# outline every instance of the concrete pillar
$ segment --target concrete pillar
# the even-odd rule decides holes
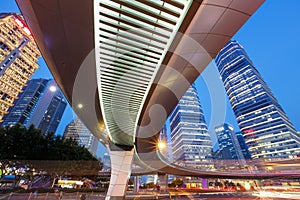
[[[160,190],[161,192],[165,192],[167,190],[168,184],[168,175],[166,174],[158,174],[159,181],[160,185]]]
[[[105,200],[121,200],[125,199],[126,192],[129,178],[130,178],[131,171],[131,167],[133,159],[134,149],[128,150],[128,151],[120,149],[118,150],[112,149],[110,145],[109,150],[111,162],[111,175],[110,182],[107,194]]]
[[[137,193],[139,192],[139,176],[135,176],[134,179],[134,192]]]

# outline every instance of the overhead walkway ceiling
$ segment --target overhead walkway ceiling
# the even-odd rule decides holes
[[[113,143],[130,146],[134,146],[137,122],[146,97],[152,84],[158,70],[161,66],[167,52],[183,22],[187,23],[191,17],[187,17],[187,13],[194,14],[196,9],[189,9],[194,7],[198,8],[199,4],[197,1],[188,0],[180,1],[146,1],[142,0],[136,1],[123,1],[114,0],[110,1],[95,1],[94,7],[95,19],[95,42],[98,85],[103,112],[105,122],[108,133]]]
[[[96,1],[94,6],[92,0],[26,0],[16,0],[35,38],[45,60],[53,76],[78,115],[86,125],[103,143],[107,143],[108,139],[123,149],[135,146],[137,159],[141,165],[152,170],[159,170],[176,174],[177,167],[167,165],[159,159],[155,149],[155,143],[166,118],[172,111],[181,97],[219,51],[256,10],[262,4],[264,0],[196,0],[132,1],[120,1],[114,0]],[[105,134],[104,120],[108,130]]]

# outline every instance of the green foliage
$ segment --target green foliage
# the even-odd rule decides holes
[[[173,187],[182,187],[183,183],[183,180],[176,178],[178,179],[173,180],[171,184],[168,186]]]
[[[89,152],[86,148],[79,146],[75,140],[70,139],[66,139],[60,136],[55,136],[54,133],[48,133],[47,135],[43,135],[40,130],[34,128],[34,126],[31,126],[27,129],[19,124],[12,127],[8,127],[4,128],[0,127],[0,159],[28,160],[97,160]]]

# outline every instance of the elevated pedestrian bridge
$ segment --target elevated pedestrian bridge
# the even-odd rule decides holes
[[[123,0],[25,0],[17,0],[18,5],[25,19],[52,74],[76,113],[94,135],[103,143],[109,146],[112,163],[112,176],[107,199],[122,199],[125,193],[127,179],[130,173],[134,153],[142,167],[149,168],[164,172],[179,170],[179,166],[170,166],[160,160],[156,153],[156,144],[159,132],[168,116],[189,87],[206,67],[219,51],[258,8],[264,0]]]

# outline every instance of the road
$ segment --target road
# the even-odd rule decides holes
[[[288,193],[270,192],[266,192],[262,193],[258,192],[222,192],[200,193],[190,193],[182,191],[181,192],[175,193],[174,192],[169,195],[161,195],[155,196],[157,195],[137,196],[138,195],[132,196],[128,195],[126,196],[126,200],[148,199],[155,200],[153,199],[166,200],[219,200],[249,200],[253,199],[260,200],[258,199],[265,200],[285,200],[283,199],[292,200],[300,200],[300,193]]]
[[[224,192],[202,193],[197,193],[177,192],[179,193],[163,194],[159,194],[155,193],[146,195],[137,195],[129,194],[126,196],[126,200],[143,200],[141,199],[153,200],[157,199],[162,200],[249,200],[253,199],[260,200],[258,199],[265,200],[286,200],[284,199],[293,200],[300,200],[300,193],[287,193],[265,192],[261,193],[257,192]],[[11,194],[13,195],[5,194],[7,195],[0,194],[0,200],[58,200],[58,198],[55,194],[51,193],[47,193],[39,194],[36,197],[34,194],[24,193],[22,194]],[[86,200],[105,200],[104,193],[88,193]],[[64,193],[62,199],[63,200],[80,200],[80,193]]]
[[[36,195],[35,195],[32,193],[18,193],[16,194],[0,194],[0,200],[58,200],[59,198],[59,196],[53,193],[40,193]],[[105,198],[104,193],[87,193],[86,200],[104,200]],[[80,200],[80,197],[81,193],[64,193],[61,200]]]

